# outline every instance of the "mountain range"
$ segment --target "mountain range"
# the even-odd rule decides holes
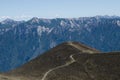
[[[27,21],[15,21],[10,19],[6,19],[6,20],[0,22],[0,72],[4,72],[15,68],[20,66],[29,61],[35,58],[39,55],[64,42],[71,41],[76,41],[86,45],[90,46],[103,52],[120,51],[120,17],[99,16],[94,16],[96,17],[90,17],[70,18],[62,18],[48,19],[44,19],[35,17]]]

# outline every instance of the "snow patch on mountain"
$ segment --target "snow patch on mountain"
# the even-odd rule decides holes
[[[52,28],[48,30],[48,34],[52,32],[54,28]]]
[[[66,22],[62,20],[60,23],[61,26],[65,27],[67,24]]]
[[[119,21],[118,19],[117,24],[120,28],[120,20]]]
[[[9,31],[11,29],[9,28],[2,28],[4,29],[0,29],[0,34],[3,34]]]
[[[39,23],[39,18],[35,17],[31,19],[31,24],[34,23]]]
[[[38,26],[37,31],[38,35],[41,36],[43,32],[46,32],[48,35],[53,29],[54,28],[49,29],[51,28],[47,28],[44,26]]]
[[[72,29],[75,25],[76,24],[72,22],[74,21],[70,20],[70,24]]]
[[[84,24],[86,25],[84,26],[87,31],[90,32],[91,32],[91,29],[88,24]]]

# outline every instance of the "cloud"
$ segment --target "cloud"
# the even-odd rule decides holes
[[[55,17],[57,18],[61,15],[58,14],[56,14]]]
[[[0,19],[4,19],[11,18],[10,16],[0,16]]]
[[[21,19],[32,18],[32,16],[28,15],[23,15],[19,16],[15,16],[12,18],[17,19]]]
[[[33,17],[29,15],[26,15],[22,14],[24,15],[14,16],[0,16],[0,20],[3,20],[8,18],[18,20],[20,20],[29,19]]]

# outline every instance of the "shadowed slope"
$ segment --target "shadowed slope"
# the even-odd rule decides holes
[[[76,62],[72,64],[71,65],[57,70],[53,72],[51,72],[50,76],[49,74],[46,80],[119,80],[120,78],[120,52],[111,52],[113,53],[101,54],[77,54],[73,56],[75,58]]]

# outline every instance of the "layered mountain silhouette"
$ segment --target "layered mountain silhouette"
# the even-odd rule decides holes
[[[45,53],[32,60],[20,67],[12,70],[8,72],[0,74],[0,80],[119,80],[120,78],[120,52],[114,52],[106,53],[106,54],[99,51],[95,49],[84,45],[77,42],[68,42],[61,44],[52,49]]]
[[[116,51],[120,51],[120,17],[111,16],[96,16],[94,17],[90,17],[70,18],[61,18],[49,19],[45,19],[37,18],[35,17],[27,21],[15,21],[10,19],[6,19],[6,20],[0,22],[0,72],[5,72],[20,66],[25,63],[35,58],[39,55],[62,43],[64,42],[73,41],[79,42],[90,46],[101,51],[106,52]]]

